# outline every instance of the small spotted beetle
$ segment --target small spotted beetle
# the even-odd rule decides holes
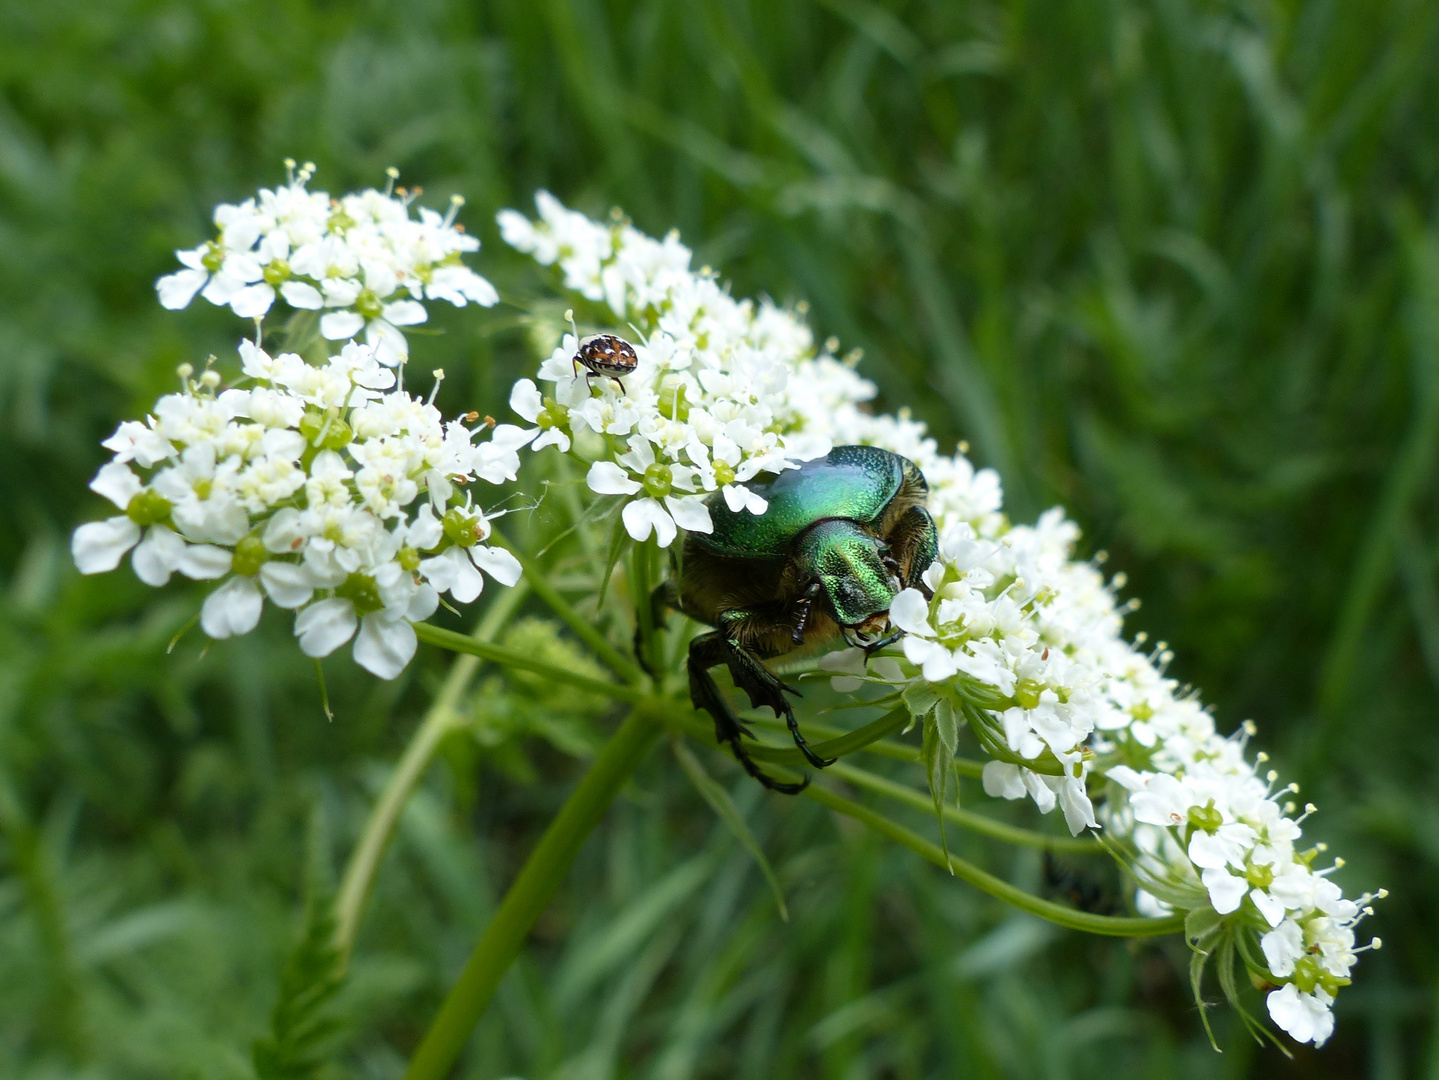
[[[579,375],[579,366],[583,365],[587,369],[586,380],[598,376],[613,379],[623,395],[624,387],[621,377],[633,373],[637,367],[638,359],[633,346],[622,338],[607,334],[598,334],[587,337],[580,341],[578,350],[573,359],[575,374]]]

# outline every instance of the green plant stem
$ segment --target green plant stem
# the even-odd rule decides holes
[[[425,623],[419,623],[414,626],[418,640],[458,653],[474,655],[502,665],[532,672],[547,678],[619,700],[637,704],[650,696],[640,688],[600,679],[595,679],[543,661],[513,650]]]
[[[886,738],[865,745],[861,748],[868,753],[900,761],[919,762],[921,757],[920,747],[893,741]],[[805,730],[814,735],[834,739],[847,733],[842,728],[807,719],[803,723]],[[741,718],[756,725],[783,733],[787,732],[787,727],[783,722],[768,715],[761,716],[747,711],[740,713]],[[956,758],[952,763],[955,770],[959,775],[972,778],[981,778],[985,762]]]
[[[859,821],[878,833],[911,850],[979,889],[1024,911],[1068,928],[1109,936],[1133,937],[1162,935],[1182,931],[1185,917],[1181,914],[1162,919],[1095,915],[1037,897],[952,854],[947,855],[938,844],[932,843],[866,806],[843,797],[819,784],[810,784],[803,794],[835,811]]]
[[[943,811],[945,820],[970,831],[1017,846],[1077,854],[1098,854],[1104,850],[1096,840],[1083,837],[1051,836],[1001,822],[946,802]],[[837,763],[827,769],[825,775],[841,779],[882,796],[927,813],[933,813],[932,797],[889,779],[843,763]]]
[[[379,867],[405,805],[428,768],[440,743],[458,720],[457,705],[479,669],[480,657],[467,654],[456,658],[440,690],[410,740],[366,822],[357,845],[348,862],[335,900],[336,946],[343,964],[352,951],[359,924]],[[487,609],[470,638],[489,643],[523,601],[529,588],[523,579],[516,586],[500,593]]]
[[[609,642],[594,624],[593,620],[584,618],[567,602],[550,582],[545,570],[527,555],[519,550],[497,531],[491,534],[491,541],[511,552],[520,563],[526,579],[537,597],[553,610],[581,641],[609,668],[627,682],[636,683],[644,679],[641,670]]]
[[[638,710],[628,716],[600,752],[544,834],[507,893],[413,1057],[405,1076],[407,1080],[444,1080],[474,1026],[487,1007],[503,975],[518,954],[533,925],[560,884],[581,847],[628,777],[646,756],[662,728]]]

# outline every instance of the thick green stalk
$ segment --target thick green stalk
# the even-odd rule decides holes
[[[454,652],[473,655],[502,665],[532,672],[555,681],[631,703],[636,703],[649,697],[644,691],[635,687],[600,679],[595,679],[540,660],[519,652],[425,623],[418,623],[414,628],[419,640]]]
[[[405,1075],[406,1080],[442,1080],[449,1072],[476,1023],[488,1005],[500,981],[522,947],[532,927],[562,881],[579,850],[620,789],[651,748],[662,728],[638,712],[633,712],[611,737],[549,827],[517,876],[417,1050]]]
[[[854,818],[880,834],[906,847],[979,889],[1022,910],[1068,928],[1109,936],[1133,937],[1162,935],[1181,931],[1184,926],[1184,914],[1178,914],[1164,919],[1106,916],[1085,912],[1034,896],[964,860],[943,851],[939,845],[927,840],[871,809],[841,796],[818,784],[811,784],[803,794],[839,813]]]
[[[458,720],[457,707],[479,668],[480,657],[468,654],[457,657],[442,687],[404,751],[386,786],[371,812],[344,873],[335,903],[336,945],[343,961],[352,951],[360,920],[383,856],[408,799],[427,770],[440,743]],[[489,643],[522,602],[529,587],[524,580],[495,597],[471,637]]]
[[[640,669],[609,642],[594,624],[593,620],[584,618],[566,601],[549,581],[546,571],[527,555],[511,544],[497,531],[491,534],[491,541],[511,552],[520,563],[526,578],[537,597],[552,609],[607,667],[628,682],[638,682],[643,677]]]
[[[1011,825],[964,809],[947,802],[943,809],[945,820],[960,827],[1016,846],[1078,854],[1097,854],[1104,850],[1096,840],[1082,837],[1051,836]],[[928,813],[934,812],[932,797],[889,779],[843,763],[837,763],[826,770],[826,774],[846,781],[880,795]]]

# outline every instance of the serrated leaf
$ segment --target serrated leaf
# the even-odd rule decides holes
[[[950,756],[951,760],[957,751],[958,743],[959,719],[952,705],[946,700],[940,699],[935,707],[934,716],[934,722],[939,737]]]
[[[725,788],[705,771],[702,765],[680,738],[676,737],[672,739],[672,748],[688,778],[709,805],[756,861],[774,896],[781,919],[788,921],[788,913],[781,885],[762,848]]]
[[[930,684],[920,680],[912,683],[903,691],[902,698],[911,715],[917,718],[926,716],[935,706],[939,700],[939,696]]]

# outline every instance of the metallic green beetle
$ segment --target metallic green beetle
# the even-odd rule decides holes
[[[777,791],[795,794],[808,783],[788,784],[769,778],[749,757],[739,740],[752,732],[735,716],[708,671],[726,663],[737,687],[748,693],[752,707],[766,706],[785,718],[796,745],[817,769],[833,763],[818,756],[805,741],[784,692],[799,694],[769,671],[760,661],[842,637],[871,651],[897,639],[887,620],[890,604],[900,589],[915,584],[937,555],[937,531],[925,504],[929,486],[916,465],[899,455],[868,446],[840,446],[827,456],[775,475],[766,474],[744,485],[769,503],[762,515],[732,511],[718,494],[707,500],[715,529],[709,534],[687,533],[678,577],[656,591],[655,607],[670,606],[715,629],[694,639],[688,653],[691,702],[714,717],[717,737],[756,780]]]

